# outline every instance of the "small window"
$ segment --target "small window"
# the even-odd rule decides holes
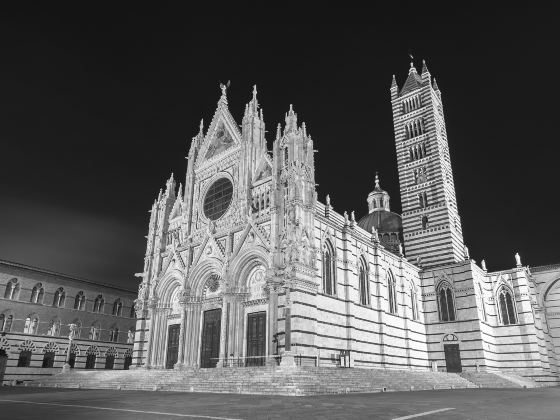
[[[56,307],[64,307],[65,299],[65,294],[64,290],[61,286],[55,293],[53,301],[53,306]]]
[[[7,283],[5,291],[4,298],[10,300],[17,300],[19,296],[20,286],[17,279],[12,279]]]
[[[427,229],[428,227],[428,218],[425,214],[423,217],[422,215],[422,229]]]
[[[362,260],[359,265],[359,284],[360,304],[365,305],[369,305],[370,301],[369,296],[370,295],[369,290],[369,285],[368,272],[365,264]]]
[[[122,303],[120,299],[118,299],[114,302],[113,309],[113,315],[116,316],[122,316],[122,307],[123,307]]]
[[[80,291],[76,296],[75,298],[74,307],[75,310],[85,310],[85,303],[86,299],[83,291]]]
[[[398,310],[396,283],[395,279],[391,271],[389,271],[387,277],[388,296],[389,308],[389,312],[393,314],[397,314]]]
[[[104,297],[103,299],[102,295],[98,295],[94,302],[94,307],[93,312],[99,313],[103,313],[104,311]]]
[[[332,247],[328,241],[324,244],[323,255],[323,293],[330,295],[336,295],[336,288],[335,271],[336,267],[334,257],[334,253]]]

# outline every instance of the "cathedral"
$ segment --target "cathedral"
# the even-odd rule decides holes
[[[455,371],[511,371],[551,384],[559,380],[560,332],[560,296],[560,265],[528,268],[516,253],[513,268],[491,272],[471,259],[464,243],[448,144],[441,91],[424,62],[419,73],[412,62],[405,82],[400,88],[394,75],[390,88],[402,213],[391,212],[390,198],[377,175],[371,192],[363,201],[369,212],[357,221],[353,212],[341,214],[332,209],[329,196],[320,201],[315,188],[314,141],[290,104],[284,124],[277,127],[271,151],[267,146],[263,113],[254,87],[240,126],[228,110],[227,91],[224,85],[212,120],[206,128],[201,121],[199,132],[191,141],[185,182],[178,184],[172,175],[151,208],[143,273],[135,306],[137,319],[133,353],[135,369],[225,368],[229,366],[298,365]]]

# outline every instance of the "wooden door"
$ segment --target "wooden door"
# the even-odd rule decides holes
[[[201,368],[211,368],[216,367],[219,358],[220,342],[221,318],[221,309],[215,309],[204,312],[201,347],[201,362],[200,364]]]
[[[266,349],[266,312],[260,312],[248,314],[247,327],[247,359],[246,366],[263,366],[265,361]]]
[[[112,369],[114,368],[115,356],[113,355],[108,355],[107,357],[106,355],[105,368],[106,369]]]
[[[168,327],[168,341],[167,346],[166,365],[166,369],[173,369],[178,360],[179,339],[180,335],[180,324],[175,324]]]
[[[444,348],[446,363],[447,372],[458,373],[462,372],[462,366],[459,347],[459,344],[445,344]]]
[[[123,369],[125,370],[129,370],[129,368],[132,364],[132,356],[126,356],[124,359],[124,364]]]

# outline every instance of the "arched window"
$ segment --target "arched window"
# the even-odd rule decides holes
[[[87,349],[86,354],[86,362],[85,369],[94,369],[95,367],[96,359],[99,352],[98,348],[95,346],[91,346]]]
[[[105,369],[113,369],[114,367],[115,358],[116,358],[118,354],[117,350],[113,347],[111,347],[106,351],[105,356],[106,357],[105,364]]]
[[[113,308],[113,315],[116,316],[122,316],[122,303],[119,297],[114,303]]]
[[[85,303],[86,299],[83,291],[81,291],[76,295],[75,299],[74,308],[76,310],[85,310]]]
[[[24,349],[20,351],[18,360],[17,367],[29,367],[30,365],[32,353],[30,349]]]
[[[425,214],[423,217],[422,215],[422,229],[427,229],[428,225],[428,218]]]
[[[39,324],[39,320],[37,316],[38,315],[30,315],[26,318],[24,326],[24,334],[37,334]]]
[[[411,306],[412,316],[413,320],[419,320],[418,301],[417,294],[416,290],[413,285],[411,288]]]
[[[20,286],[17,279],[14,278],[7,283],[4,296],[5,299],[13,300],[17,300],[19,296]]]
[[[287,145],[284,149],[284,165],[287,166],[288,166],[289,162],[289,153]]]
[[[132,318],[136,318],[136,313],[134,303],[133,303],[130,309],[130,316],[128,317]]]
[[[115,327],[112,327],[110,330],[110,341],[113,342],[118,342],[118,339],[119,329]]]
[[[389,269],[387,276],[388,297],[389,305],[389,313],[397,314],[398,309],[397,306],[397,297],[396,282],[394,277],[391,271]]]
[[[123,369],[125,370],[129,370],[129,368],[132,364],[132,349],[127,349],[124,356],[124,364]]]
[[[60,320],[56,319],[55,319],[53,320],[52,320],[49,326],[49,329],[47,334],[51,336],[59,336],[60,334],[61,323]]]
[[[135,331],[133,327],[132,327],[130,328],[129,328],[127,336],[127,344],[132,344],[134,343],[134,339]]]
[[[484,294],[483,289],[481,284],[479,282],[478,286],[479,286],[480,299],[481,303],[481,307],[484,321],[487,322],[487,314],[485,305]]]
[[[42,303],[42,299],[44,295],[44,290],[41,283],[38,283],[32,290],[32,292],[30,302],[33,303]]]
[[[498,292],[498,296],[499,308],[501,323],[504,325],[508,325],[517,323],[517,318],[516,314],[515,303],[512,292],[508,287],[502,286]]]
[[[335,296],[336,292],[335,265],[334,252],[332,247],[329,241],[326,241],[323,248],[323,259],[322,263],[323,273],[323,293]]]
[[[59,350],[58,346],[54,343],[52,342],[48,342],[43,349],[43,353],[44,355],[42,365],[43,368],[52,368],[54,365],[55,357]]]
[[[369,283],[367,267],[362,259],[359,264],[359,286],[360,304],[365,305],[369,305],[370,302]]]
[[[100,329],[99,325],[95,324],[90,327],[89,335],[89,339],[92,340],[99,340],[100,330]]]
[[[95,299],[93,312],[102,313],[103,313],[104,305],[104,300],[102,296],[103,295],[98,295],[96,299]]]
[[[446,282],[442,282],[438,289],[438,302],[440,317],[440,321],[455,321],[455,311],[454,298],[453,291],[450,285]]]
[[[56,290],[53,301],[53,306],[56,307],[64,307],[65,299],[65,294],[64,290],[61,286],[60,288]]]
[[[3,332],[10,332],[11,330],[12,325],[13,321],[13,315],[11,314],[0,314],[0,331]]]

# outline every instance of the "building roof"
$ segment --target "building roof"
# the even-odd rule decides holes
[[[418,75],[415,68],[411,67],[409,74],[406,81],[403,86],[399,94],[401,96],[408,93],[413,91],[423,86],[422,79],[420,75]]]
[[[105,283],[93,281],[52,271],[35,267],[22,264],[5,260],[0,260],[0,266],[3,265],[9,267],[30,271],[59,278],[64,279],[85,283],[92,285],[99,286],[126,292],[131,293],[137,293],[137,291],[133,290],[120,286],[113,285]]]
[[[368,232],[372,232],[372,227],[375,227],[378,233],[383,233],[398,232],[402,231],[402,219],[399,214],[385,210],[378,210],[368,214],[360,219],[358,222],[358,226],[359,226]]]

